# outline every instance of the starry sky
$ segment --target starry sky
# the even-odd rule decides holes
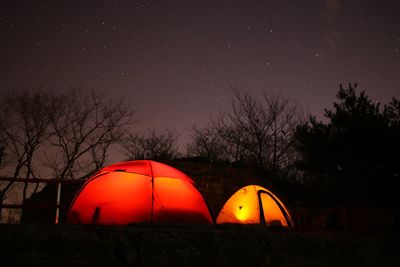
[[[141,120],[136,129],[154,128],[159,130],[172,129],[180,134],[182,142],[187,140],[193,124],[203,125],[221,109],[227,109],[232,99],[231,86],[236,86],[258,95],[265,93],[282,95],[296,101],[306,112],[322,117],[324,107],[331,107],[340,83],[356,82],[375,101],[388,102],[392,96],[400,97],[400,1],[312,0],[296,1],[272,0],[166,1],[95,1],[73,0],[34,1],[2,0],[0,6],[0,90],[5,92],[17,89],[30,89],[43,85],[47,88],[60,91],[73,87],[84,87],[101,91],[109,91],[111,95],[126,95],[134,107],[139,108],[138,116]]]

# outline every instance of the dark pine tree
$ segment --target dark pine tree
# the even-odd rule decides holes
[[[337,102],[334,102],[332,110],[325,110],[326,121],[318,121],[312,116],[308,122],[298,127],[295,136],[296,146],[301,155],[301,159],[298,164],[299,168],[304,172],[304,182],[311,188],[318,201],[328,204],[396,206],[398,202],[396,193],[399,183],[400,166],[399,159],[399,128],[400,122],[399,101],[395,99],[381,111],[380,104],[374,102],[366,95],[365,91],[357,92],[357,85],[349,84],[349,88],[340,87],[337,97]]]

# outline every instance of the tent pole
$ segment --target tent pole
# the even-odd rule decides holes
[[[148,162],[150,168],[151,174],[152,189],[151,206],[151,214],[150,221],[153,222],[154,203],[154,179],[152,167],[150,159]]]
[[[59,222],[59,210],[60,202],[61,186],[61,181],[57,183],[57,198],[56,205],[57,203],[56,211],[55,220],[55,224],[58,224]]]

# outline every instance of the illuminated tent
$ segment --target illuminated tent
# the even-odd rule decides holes
[[[111,224],[122,225],[131,223],[150,222],[159,222],[166,223],[170,222],[204,224],[212,224],[213,222],[207,206],[203,198],[194,185],[192,179],[176,169],[164,164],[147,160],[137,160],[118,163],[104,168],[86,182],[74,199],[67,214],[67,222],[71,223],[92,224]]]
[[[264,224],[267,226],[272,226],[293,227],[293,222],[287,210],[281,201],[273,194],[268,190],[260,186],[254,185],[250,185],[240,189],[230,197],[223,207],[218,216],[216,221],[218,224],[227,223],[250,224]]]

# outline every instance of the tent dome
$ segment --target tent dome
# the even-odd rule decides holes
[[[102,169],[95,175],[87,180],[73,200],[67,214],[67,222],[72,223],[91,224],[122,225],[131,223],[152,222],[166,222],[213,224],[212,218],[206,204],[200,193],[195,187],[192,179],[173,167],[158,162],[147,160],[135,160],[113,164]]]
[[[254,185],[250,185],[240,189],[230,197],[221,210],[216,220],[217,224],[227,223],[250,224],[264,224],[267,226],[272,226],[293,227],[293,222],[287,210],[281,201],[270,191],[260,186]]]

